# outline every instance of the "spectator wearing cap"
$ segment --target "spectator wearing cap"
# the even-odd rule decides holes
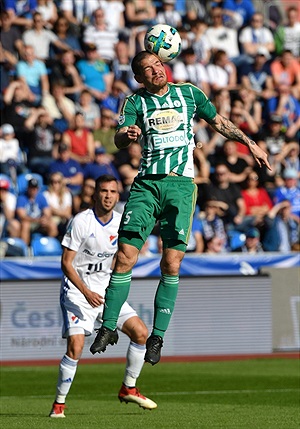
[[[10,182],[4,178],[0,178],[0,238],[8,236],[16,238],[20,236],[20,226],[19,222],[15,219],[16,201],[16,196],[10,192]]]
[[[69,146],[64,143],[60,143],[58,147],[58,159],[52,162],[49,167],[49,174],[59,172],[63,174],[65,184],[69,189],[73,195],[77,195],[80,192],[83,181],[83,171],[81,165],[75,160],[71,158],[71,152]]]
[[[10,124],[6,123],[1,126],[0,131],[0,167],[1,173],[5,174],[9,176],[14,180],[16,180],[16,175],[24,172],[26,168],[22,159],[20,150],[19,141],[15,138],[14,127]]]
[[[261,253],[264,251],[260,239],[260,233],[259,229],[253,227],[246,231],[245,236],[245,242],[241,247],[234,249],[234,252],[241,252],[248,253],[252,254]]]
[[[268,51],[265,47],[261,46],[258,49],[254,57],[254,61],[251,63],[246,62],[238,68],[238,72],[240,81],[243,86],[248,89],[251,89],[255,92],[256,96],[261,98],[263,102],[271,97],[275,95],[274,88],[273,80],[270,68],[270,55]]]
[[[285,200],[289,201],[291,205],[291,213],[297,216],[300,217],[300,188],[297,184],[298,180],[298,173],[295,169],[287,168],[283,173],[284,185],[279,187],[275,190],[274,199],[275,204],[279,203]]]
[[[74,123],[73,127],[68,129],[63,133],[62,138],[62,142],[69,146],[71,151],[70,154],[71,158],[84,165],[90,162],[94,159],[95,144],[93,135],[91,131],[87,128],[85,126],[84,116],[81,112],[77,112],[75,115]]]
[[[113,75],[110,71],[109,67],[101,57],[100,57],[95,44],[86,44],[85,49],[86,54],[86,58],[79,60],[77,64],[77,68],[82,79],[85,87],[89,90],[95,99],[99,104],[108,96],[111,91],[112,84],[113,80]]]
[[[87,164],[84,168],[84,178],[90,177],[96,180],[100,175],[106,174],[113,175],[118,181],[120,190],[121,192],[121,183],[119,174],[117,170],[111,161],[110,157],[108,156],[104,147],[97,147],[95,150],[95,158],[93,162]]]
[[[28,246],[31,240],[31,233],[38,232],[46,236],[56,237],[58,233],[57,227],[51,216],[51,210],[46,199],[42,193],[39,193],[39,186],[38,182],[35,178],[31,178],[28,183],[27,191],[25,195],[19,195],[17,199],[16,210],[16,216],[20,223],[20,239],[21,237]]]

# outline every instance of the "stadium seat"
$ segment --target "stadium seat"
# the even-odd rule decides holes
[[[41,237],[34,237],[31,241],[32,256],[61,256],[62,252],[62,248],[60,242],[57,238],[53,237],[50,237],[45,236]]]
[[[17,188],[18,194],[20,194],[21,195],[26,193],[28,181],[33,178],[34,178],[38,181],[39,185],[39,190],[42,191],[44,186],[43,179],[43,178],[40,174],[34,173],[25,173],[17,176]]]
[[[6,250],[6,256],[29,256],[29,249],[26,243],[20,238],[3,237],[2,239],[1,237],[1,242],[5,242],[8,246]]]
[[[229,244],[229,246],[232,251],[237,249],[241,247],[245,244],[246,238],[245,234],[241,232],[236,230],[233,230],[228,232]]]

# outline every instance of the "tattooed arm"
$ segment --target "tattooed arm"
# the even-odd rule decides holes
[[[255,160],[259,165],[265,164],[270,171],[271,167],[268,161],[266,153],[252,140],[248,137],[228,119],[218,114],[211,120],[207,121],[213,129],[221,134],[228,139],[236,141],[248,146],[251,153]]]

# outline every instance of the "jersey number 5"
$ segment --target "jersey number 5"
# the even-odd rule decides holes
[[[130,220],[130,216],[132,213],[132,211],[128,211],[130,212],[126,213],[124,223],[123,221],[124,225],[127,225],[128,224]]]

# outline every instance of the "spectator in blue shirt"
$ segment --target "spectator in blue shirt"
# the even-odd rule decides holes
[[[51,216],[51,210],[46,199],[42,193],[39,193],[39,186],[38,182],[35,178],[31,178],[28,182],[28,187],[25,195],[19,195],[17,199],[16,210],[16,215],[20,223],[20,236],[28,246],[30,243],[32,232],[39,232],[46,236],[56,237],[58,233],[57,227]]]
[[[110,72],[109,67],[99,56],[97,51],[97,47],[93,44],[88,44],[86,47],[86,59],[79,60],[77,64],[77,68],[85,86],[91,93],[94,97],[99,104],[110,94],[112,85],[113,77],[112,73]]]
[[[77,195],[81,191],[81,187],[83,182],[83,171],[81,165],[70,157],[71,152],[69,146],[64,143],[60,143],[58,150],[59,158],[51,163],[49,167],[49,174],[53,173],[58,172],[62,173],[65,179],[65,183],[70,190],[73,195]]]
[[[84,177],[87,178],[89,177],[95,180],[100,176],[106,174],[113,175],[118,181],[121,187],[121,182],[119,174],[116,168],[111,161],[111,158],[108,156],[104,147],[97,147],[95,150],[95,160],[92,162],[85,165],[84,172]]]
[[[33,14],[36,9],[37,5],[37,0],[4,0],[4,6],[7,11],[12,19],[13,25],[30,26],[32,22],[32,18]]]
[[[34,48],[28,45],[24,47],[24,60],[18,61],[16,69],[17,77],[26,83],[34,98],[34,103],[37,105],[41,103],[42,95],[49,92],[49,86],[50,88],[48,77],[47,70],[44,62],[35,58]]]
[[[300,188],[297,184],[298,178],[298,173],[295,169],[287,168],[283,173],[284,185],[276,189],[274,196],[274,203],[276,204],[281,202],[287,200],[291,203],[291,211],[293,215],[300,217]]]
[[[243,18],[243,22],[242,26],[248,25],[251,19],[253,14],[255,13],[255,9],[253,5],[251,0],[225,0],[222,5],[222,9],[233,11],[240,14]]]

